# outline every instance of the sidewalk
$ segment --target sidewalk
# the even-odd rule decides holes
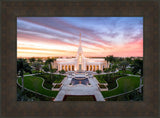
[[[81,84],[73,85],[69,85],[72,79],[73,78],[68,77],[70,78],[66,78],[63,82],[63,86],[59,93],[58,94],[55,99],[55,101],[63,101],[64,96],[67,95],[94,95],[97,101],[105,101],[101,93],[98,88],[97,84],[98,84],[96,80],[94,79],[96,78],[89,78],[89,81],[91,85],[85,85]]]

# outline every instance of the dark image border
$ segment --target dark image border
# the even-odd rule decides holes
[[[1,50],[1,102],[1,115],[4,116],[16,117],[17,116],[36,116],[40,117],[55,116],[74,116],[89,116],[101,117],[110,116],[117,116],[121,117],[128,116],[140,117],[141,116],[150,116],[154,117],[158,116],[158,77],[159,79],[158,70],[159,63],[158,56],[159,43],[158,38],[158,19],[159,15],[158,11],[159,9],[158,2],[154,1],[139,2],[137,1],[114,1],[95,1],[89,2],[85,1],[77,2],[54,2],[50,1],[46,2],[41,1],[37,2],[13,1],[2,1],[2,27]],[[18,102],[16,94],[16,70],[17,48],[17,31],[17,26],[16,22],[18,17],[26,17],[38,17],[71,16],[81,17],[90,16],[104,17],[111,16],[143,17],[144,19],[144,41],[143,46],[144,50],[143,54],[144,58],[144,101],[134,102],[126,101],[104,102],[90,102],[86,101],[68,102],[49,102],[45,101],[35,102]]]

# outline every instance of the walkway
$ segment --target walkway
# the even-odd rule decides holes
[[[98,81],[94,78],[89,78],[89,81],[91,85],[85,85],[81,84],[73,85],[69,85],[70,83],[72,78],[70,77],[67,78],[67,76],[64,81],[61,83],[63,83],[63,87],[62,88],[58,94],[55,99],[55,101],[63,101],[64,96],[67,95],[94,95],[97,101],[105,101],[101,93],[98,88],[97,83],[98,85]]]

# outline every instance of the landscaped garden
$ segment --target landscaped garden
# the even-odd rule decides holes
[[[47,89],[43,87],[42,88],[44,79],[40,77],[32,76],[27,76],[25,77],[24,78],[24,87],[35,92],[39,93],[43,95],[45,95],[49,97],[56,97],[56,96],[58,93],[58,91],[52,91]],[[18,82],[21,86],[22,82],[21,84],[21,78],[18,78]]]
[[[130,101],[128,100],[133,101],[139,101],[143,100],[143,86],[142,89],[142,93],[139,92],[139,89],[133,91],[128,93],[117,96],[116,97],[108,98],[104,99],[107,101]]]
[[[43,74],[39,74],[34,76],[41,77],[45,80],[44,83],[44,87],[48,89],[51,89],[53,87],[52,83],[61,83],[65,76],[64,75],[60,75],[52,74],[53,75],[47,73]]]
[[[115,87],[116,88],[108,91],[102,91],[102,96],[103,94],[104,98],[112,96],[121,94],[127,92],[131,91],[139,87],[140,81],[140,77],[130,76],[124,76],[126,77],[122,77],[118,79],[117,78],[118,85]],[[109,86],[109,83],[108,84]]]
[[[17,101],[53,101],[53,98],[52,97],[48,97],[46,96],[40,95],[36,93],[31,92],[27,90],[25,90],[22,92],[21,93],[21,88],[18,84],[17,86]]]
[[[18,77],[17,83],[18,81],[17,92],[17,100],[20,101],[49,101],[54,99],[57,95],[59,90],[62,86],[61,81],[67,76],[61,75],[65,73],[65,70],[59,71],[60,75],[54,74],[57,70],[58,69],[49,69],[49,64],[51,68],[51,63],[52,59],[48,59],[43,67],[48,67],[47,68],[43,68],[43,70],[40,69],[41,65],[38,61],[31,64],[35,67],[31,68],[28,63],[24,60],[20,58],[17,62],[17,74],[19,78]],[[130,68],[126,68],[126,62],[113,64],[108,68],[104,69],[104,72],[108,73],[106,74],[99,75],[103,71],[95,71],[99,74],[94,76],[98,80],[99,84],[98,85],[100,89],[102,94],[106,101],[111,101],[132,100],[143,100],[143,91],[142,89],[142,93],[135,89],[139,87],[140,84],[140,75],[142,78],[143,74],[143,64],[141,60],[135,60],[135,64],[132,64]],[[67,97],[63,100],[66,101],[71,101],[78,100],[82,101],[84,100],[91,101],[95,100],[96,99],[92,96],[65,96]],[[24,77],[24,87],[22,87],[22,82],[21,78],[22,78]],[[29,74],[35,74],[31,76]],[[143,78],[142,80],[142,85],[143,83]],[[27,76],[23,76],[25,75],[29,75]],[[135,75],[139,75],[139,76],[135,76]],[[118,69],[119,71],[116,70]],[[127,75],[129,74],[130,76]]]
[[[108,90],[110,90],[116,87],[117,86],[116,82],[116,78],[117,79],[121,77],[126,75],[116,74],[105,74],[103,75],[95,75],[95,76],[99,83],[106,83],[109,85],[107,86]]]

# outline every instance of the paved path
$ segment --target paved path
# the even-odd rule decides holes
[[[71,81],[72,78],[70,77],[67,78],[67,76],[63,82],[63,86],[59,93],[58,94],[55,99],[55,101],[63,101],[64,96],[67,95],[94,95],[97,101],[105,101],[101,93],[98,88],[97,83],[98,85],[98,81],[94,78],[89,78],[89,81],[91,85],[85,85],[81,84],[73,85],[69,85]]]

